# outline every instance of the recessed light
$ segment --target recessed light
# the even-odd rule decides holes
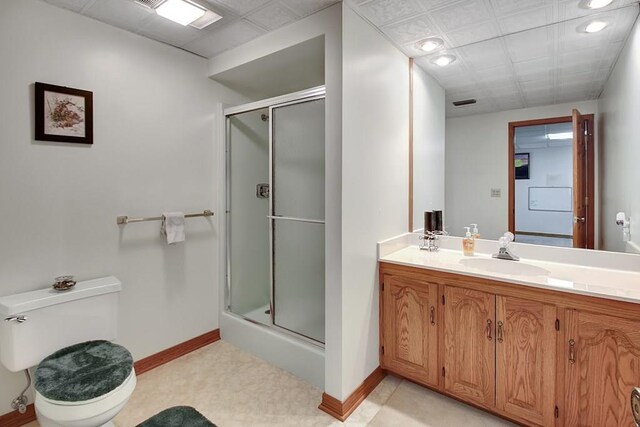
[[[547,139],[552,140],[564,140],[573,138],[573,132],[561,132],[557,133],[550,133],[546,135]]]
[[[205,9],[187,0],[166,0],[155,9],[158,15],[182,25],[186,26],[197,20],[205,15],[206,11]]]
[[[445,45],[442,39],[433,37],[422,40],[415,45],[419,49],[426,52],[431,52],[441,48]]]
[[[448,65],[452,63],[457,59],[454,55],[440,55],[432,60],[433,63],[439,66],[443,67]]]
[[[605,7],[611,4],[613,0],[587,0],[586,3],[586,7],[590,9],[597,9]]]
[[[585,31],[588,33],[595,33],[600,31],[604,29],[607,25],[607,23],[602,21],[594,21],[590,23],[585,27]]]

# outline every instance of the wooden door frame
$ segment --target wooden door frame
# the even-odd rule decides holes
[[[515,139],[515,129],[518,127],[564,123],[572,123],[572,116],[562,116],[549,118],[512,122],[508,124],[508,191],[508,231],[515,234],[515,167],[514,161],[515,149],[514,143]],[[587,230],[586,247],[589,249],[594,249],[595,241],[595,209],[594,205],[595,199],[595,166],[594,114],[584,114],[583,117],[587,120],[589,131],[587,141],[587,165],[586,169],[587,177],[587,196],[589,200],[587,208],[587,217],[586,222]]]

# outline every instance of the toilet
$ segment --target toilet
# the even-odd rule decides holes
[[[35,373],[35,408],[40,427],[88,427],[113,426],[112,420],[124,407],[136,387],[136,377],[131,355],[127,349],[111,342],[117,336],[118,296],[122,286],[118,279],[112,276],[77,283],[72,289],[62,292],[50,288],[8,296],[0,297],[0,362],[13,373],[37,366]]]

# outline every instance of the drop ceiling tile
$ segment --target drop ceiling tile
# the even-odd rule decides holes
[[[524,81],[533,80],[537,80],[546,76],[555,65],[555,61],[553,57],[543,57],[536,59],[514,63],[513,66],[519,80]]]
[[[473,70],[481,70],[489,68],[494,68],[500,66],[505,66],[509,64],[509,59],[501,41],[502,40],[497,39],[489,41],[459,48],[455,50],[455,54],[463,58],[468,67]]]
[[[195,52],[202,56],[209,58],[231,48],[238,46],[265,33],[247,21],[241,20],[232,23],[224,27],[210,33],[185,45],[184,48],[190,51]]]
[[[247,13],[267,4],[270,0],[216,0],[216,2],[222,4],[227,8],[237,14],[241,16],[247,14]]]
[[[181,25],[153,13],[145,20],[143,25],[139,27],[137,32],[141,34],[157,40],[162,41],[175,46],[180,46],[202,36],[203,32],[193,27]]]
[[[548,6],[525,11],[497,19],[502,34],[509,34],[519,32],[535,27],[539,27],[551,24],[553,21],[553,6]]]
[[[271,3],[266,6],[248,15],[246,19],[268,30],[273,30],[295,21],[297,19],[296,15],[287,8],[277,3]]]
[[[381,26],[389,24],[396,21],[414,16],[423,12],[423,10],[412,0],[372,0],[368,2],[361,4],[359,8],[365,16],[375,24]]]
[[[548,90],[546,91],[537,91],[531,94],[526,92],[524,95],[525,101],[528,106],[550,105],[555,103],[555,92]]]
[[[89,2],[94,0],[43,0],[50,4],[70,10],[76,12],[80,12]]]
[[[425,14],[417,17],[383,27],[382,28],[385,34],[391,38],[396,44],[405,45],[410,43],[414,43],[425,38],[432,36],[439,35],[439,31]]]
[[[443,74],[437,77],[438,80],[445,89],[453,88],[462,86],[466,84],[471,80],[468,74],[461,72],[454,74]]]
[[[82,13],[100,21],[133,31],[137,31],[142,24],[144,20],[148,19],[150,15],[155,15],[155,12],[151,9],[136,3],[131,0],[110,0],[106,1],[96,1]]]
[[[515,82],[511,81],[493,81],[491,82],[481,82],[485,88],[486,92],[493,97],[512,97],[519,96],[520,90],[518,86]]]
[[[490,68],[482,69],[473,69],[472,71],[477,80],[482,81],[489,81],[499,79],[503,80],[512,79],[515,77],[514,73],[510,65],[500,65],[499,66]]]
[[[446,33],[446,36],[452,41],[453,45],[452,47],[461,46],[479,42],[494,38],[499,36],[500,32],[496,24],[492,21],[488,21],[471,26],[461,30],[453,31]]]
[[[554,33],[553,28],[545,27],[510,35],[504,37],[512,62],[518,62],[525,61],[552,56],[554,55]]]
[[[524,104],[522,98],[519,96],[514,95],[512,96],[496,97],[491,100],[497,105],[498,111],[502,111],[509,110],[524,108]]]
[[[282,0],[280,1],[300,16],[307,16],[325,8],[339,2],[341,0]]]
[[[443,7],[456,2],[460,0],[418,0],[418,4],[419,2],[425,9],[430,10],[436,9],[442,7]]]
[[[524,82],[519,82],[519,86],[525,94],[529,95],[537,93],[550,91],[553,86],[553,78],[545,78],[547,79],[536,80]]]
[[[537,8],[544,6],[550,5],[551,2],[548,0],[491,0],[491,3],[495,12],[497,16],[501,16],[509,14],[516,12],[522,12]]]
[[[579,72],[575,72],[567,71],[560,69],[558,73],[558,85],[560,88],[575,85],[587,85],[593,82],[595,73],[593,69]]]
[[[444,31],[449,32],[491,20],[492,16],[485,0],[465,0],[452,4],[432,12],[431,16],[436,25]]]
[[[604,80],[605,81],[608,79],[611,72],[611,67],[606,67],[608,68],[601,68],[595,71],[594,78],[596,81],[600,81]]]

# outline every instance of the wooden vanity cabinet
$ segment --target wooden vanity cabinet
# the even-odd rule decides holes
[[[630,396],[633,388],[640,386],[640,319],[632,320],[578,310],[566,310],[566,332],[564,349],[562,357],[565,368],[564,398],[566,409],[563,426],[599,427],[618,426],[635,426],[630,407]]]
[[[438,286],[427,281],[420,281],[394,276],[384,276],[381,288],[381,316],[386,320],[382,323],[381,336],[381,367],[425,384],[437,386],[439,373],[438,364],[438,333],[439,329],[438,308]]]
[[[381,364],[384,369],[526,426],[583,427],[634,427],[629,399],[633,387],[640,387],[640,304],[629,303],[528,287],[466,276],[382,263],[380,269],[381,289]]]
[[[444,389],[448,392],[464,399],[489,407],[493,407],[495,400],[495,343],[494,339],[495,309],[495,296],[486,292],[456,287],[445,286],[444,291]]]
[[[555,411],[556,343],[557,339],[556,320],[556,306],[526,299],[507,296],[496,296],[496,408],[521,420],[526,420],[537,425],[548,426],[555,426]]]

